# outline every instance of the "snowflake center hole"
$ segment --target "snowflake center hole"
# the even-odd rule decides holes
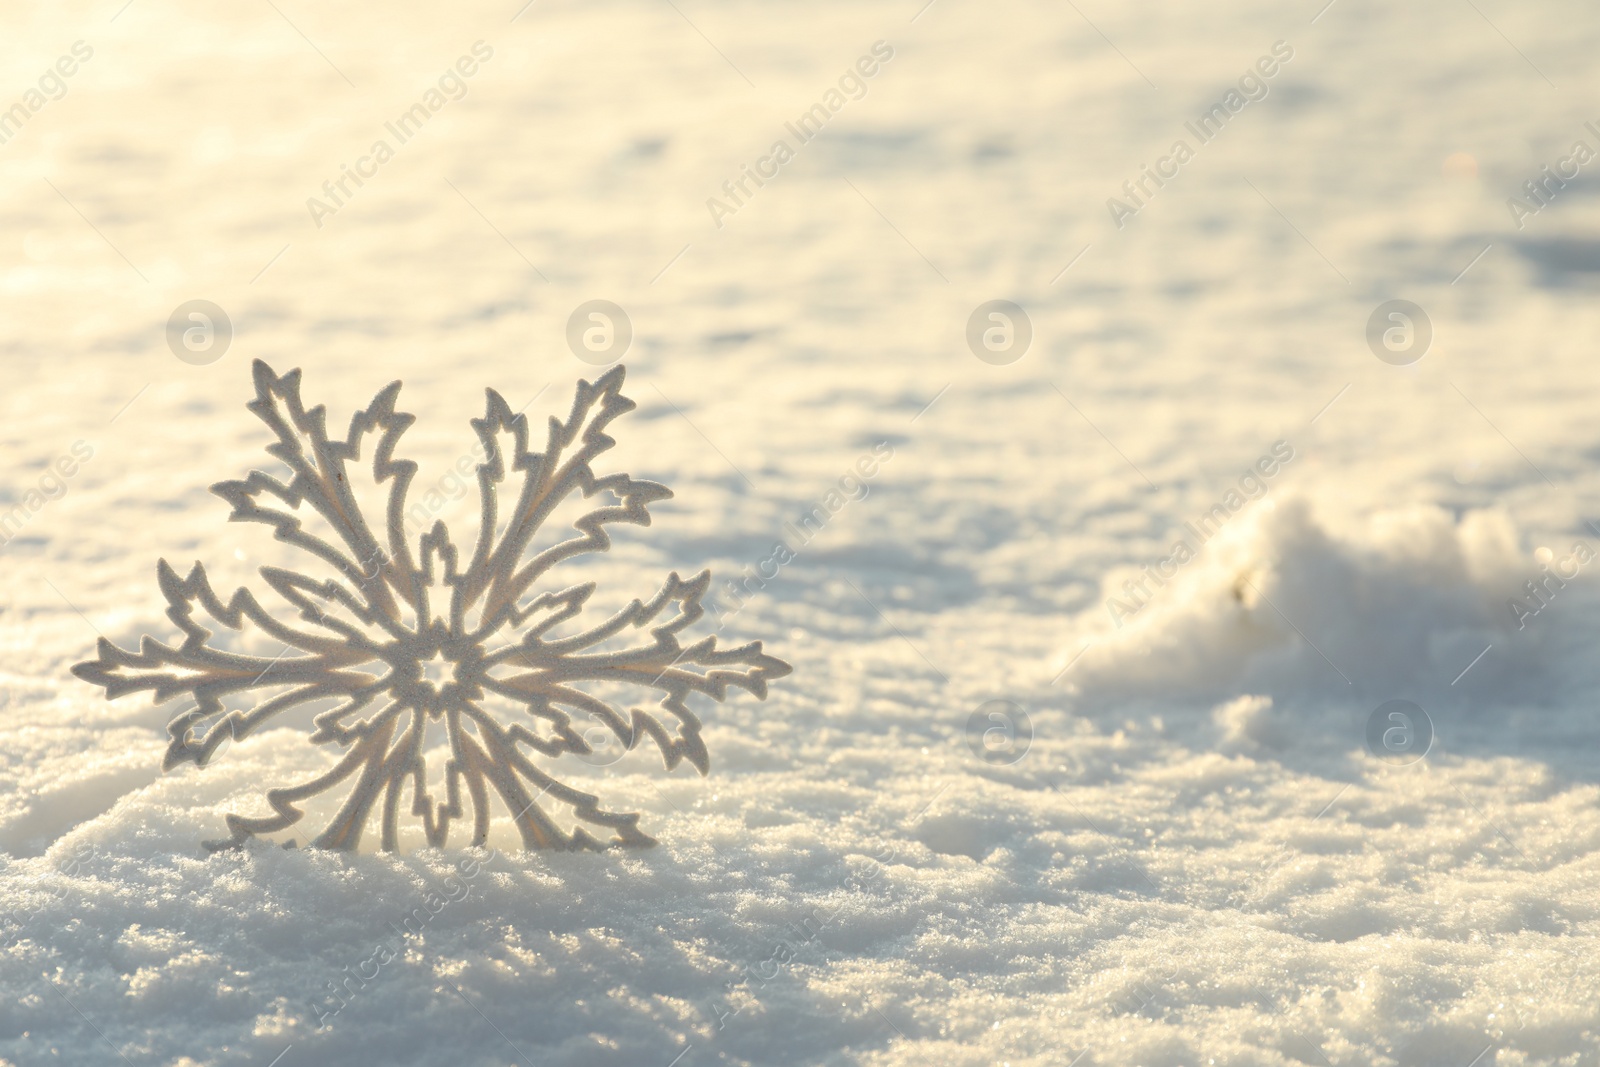
[[[422,682],[429,686],[436,692],[441,691],[447,686],[457,683],[457,661],[447,658],[441,651],[436,651],[432,657],[419,663]]]

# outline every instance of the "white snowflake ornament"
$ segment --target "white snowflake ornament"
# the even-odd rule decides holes
[[[333,569],[324,580],[276,567],[260,568],[265,583],[298,609],[299,625],[275,619],[242,587],[223,603],[198,562],[185,578],[160,560],[158,583],[185,638],[176,648],[145,636],[136,654],[100,639],[97,659],[74,666],[74,674],[106,689],[107,700],[145,689],[160,703],[188,693],[196,704],[170,722],[166,769],[188,760],[203,767],[224,740],[244,738],[281,713],[312,701],[335,702],[313,719],[312,743],[337,746],[343,754],[325,774],[265,793],[273,815],[225,817],[232,838],[205,844],[215,850],[289,828],[305,815],[296,805],[329,790],[348,789],[344,802],[312,845],[353,851],[376,810],[385,851],[398,848],[400,804],[408,794],[429,845],[442,846],[470,800],[474,846],[487,842],[493,792],[511,815],[525,847],[568,849],[654,845],[636,826],[639,814],[604,811],[596,798],[549,777],[530,756],[589,755],[592,745],[572,726],[573,711],[596,719],[628,750],[649,736],[671,769],[684,759],[706,775],[710,760],[686,697],[696,692],[722,702],[731,686],[765,698],[768,680],[790,674],[790,665],[763,652],[760,641],[720,650],[713,635],[682,645],[677,635],[701,617],[709,570],[685,582],[674,572],[648,602],[637,601],[587,629],[576,623],[596,584],[546,589],[546,572],[577,554],[609,550],[609,523],[649,524],[648,504],[672,496],[667,487],[619,473],[597,476],[590,464],[615,444],[604,429],[636,404],[622,395],[623,366],[578,386],[568,421],[551,418],[545,452],[527,451],[528,422],[491,389],[484,418],[472,421],[487,458],[477,469],[482,514],[476,544],[464,564],[441,521],[421,537],[414,557],[404,530],[408,489],[417,465],[393,454],[414,416],[394,410],[401,382],[393,382],[352,418],[347,440],[328,438],[325,408],[302,405],[299,369],[280,376],[260,360],[252,365],[257,397],[247,406],[276,436],[267,451],[293,473],[287,482],[258,471],[211,488],[232,506],[230,521],[260,522]],[[247,619],[285,646],[275,659],[215,648],[195,609],[236,632]],[[534,552],[531,542],[555,508],[574,494],[614,496],[616,503],[591,509],[572,524],[579,534]],[[372,487],[388,486],[383,542],[367,522],[350,481],[365,446],[372,449]],[[654,714],[635,707],[630,714],[585,690],[585,683],[622,683],[663,694],[654,708],[676,720],[675,734]],[[430,795],[424,744],[429,722],[444,723],[448,740],[443,799]],[[502,722],[486,708],[488,694],[522,706],[526,721]],[[648,625],[650,642],[603,652],[595,647]],[[577,823],[565,831],[543,808],[547,799],[568,805]],[[514,504],[502,513],[499,490],[512,474],[521,475]],[[336,537],[319,537],[302,526],[312,515]],[[603,844],[582,823],[604,827],[616,836]]]

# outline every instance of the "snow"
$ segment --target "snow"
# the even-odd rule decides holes
[[[1594,769],[1600,581],[1574,545],[1600,550],[1592,395],[1600,205],[1590,166],[1517,226],[1505,202],[1592,134],[1600,27],[1589,8],[1559,3],[1116,5],[816,3],[533,4],[213,6],[66,2],[7,13],[0,102],[9,107],[81,39],[94,53],[0,151],[1,512],[28,511],[1,554],[0,1063],[200,1065],[816,1064],[1578,1064],[1600,1057],[1600,789]],[[260,585],[256,567],[298,562],[264,531],[233,523],[206,487],[264,464],[265,430],[245,412],[251,358],[299,368],[337,426],[393,377],[417,423],[405,441],[451,530],[469,529],[473,502],[450,479],[490,385],[543,421],[599,371],[566,350],[568,314],[595,298],[620,304],[634,327],[614,467],[673,487],[652,521],[562,577],[599,583],[595,611],[653,592],[669,571],[740,575],[885,441],[893,458],[721,628],[728,642],[759,638],[796,668],[767,699],[700,705],[713,772],[665,771],[647,748],[606,767],[562,767],[662,842],[645,853],[520,854],[503,814],[487,849],[344,855],[263,846],[209,857],[225,814],[327,762],[294,728],[235,742],[208,767],[159,771],[171,705],[113,701],[67,673],[97,638],[173,637],[153,567],[203,560],[217,589]],[[717,229],[705,203],[880,40],[895,54],[817,137]],[[1105,207],[1279,40],[1295,55],[1121,230]],[[304,204],[481,40],[494,56],[319,229]],[[224,358],[193,367],[167,349],[168,314],[194,298],[223,306],[236,331]],[[1367,348],[1367,318],[1391,298],[1422,305],[1435,335],[1420,362],[1393,367]],[[967,349],[967,317],[994,298],[1022,305],[1034,337],[1023,359],[993,366]],[[1396,698],[1423,708],[1435,737],[1425,760],[1387,763],[1367,751],[1368,717]],[[1119,627],[1107,607],[1219,503],[1227,522]],[[1015,763],[978,757],[968,718],[996,699],[1025,708],[1033,738]],[[1280,441],[1295,452],[1252,498],[1240,478]]]

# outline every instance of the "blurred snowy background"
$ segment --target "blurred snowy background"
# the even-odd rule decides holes
[[[0,450],[0,589],[0,1062],[10,1065],[1021,1064],[1496,1065],[1593,1062],[1600,1053],[1600,790],[1597,786],[1600,472],[1593,350],[1600,322],[1600,14],[1580,2],[1306,0],[1209,4],[702,1],[354,4],[67,1],[8,7],[0,53]],[[405,442],[453,529],[472,515],[445,480],[492,385],[541,422],[598,372],[567,348],[568,316],[597,298],[625,309],[632,413],[617,424],[614,467],[674,488],[649,530],[622,527],[612,554],[567,570],[619,604],[679,572],[753,567],[879,443],[894,456],[724,628],[794,663],[769,700],[702,706],[713,774],[664,773],[651,749],[578,774],[663,842],[645,853],[331,855],[266,847],[207,857],[226,810],[262,811],[261,792],[331,760],[289,728],[237,743],[208,768],[159,773],[170,706],[113,702],[67,673],[97,639],[173,638],[153,566],[204,560],[220,590],[294,557],[205,490],[268,461],[264,428],[246,413],[250,359],[299,368],[336,427],[394,377],[417,423]],[[192,366],[168,348],[168,317],[194,299],[223,308],[232,336],[220,359]],[[1425,350],[1381,361],[1366,337],[1375,309],[1411,300],[1432,330]],[[995,299],[1024,308],[1032,339],[983,361],[967,341],[973,310]],[[1427,755],[1369,748],[1369,719],[1388,700],[1411,701]],[[820,101],[830,118],[805,144],[786,128]],[[1205,143],[1188,128],[1221,102],[1228,122]],[[403,142],[386,127],[421,102],[428,119]],[[419,932],[394,929],[427,900],[446,901]],[[370,977],[376,946],[400,939],[398,956]],[[1200,547],[1185,523],[1221,527]]]

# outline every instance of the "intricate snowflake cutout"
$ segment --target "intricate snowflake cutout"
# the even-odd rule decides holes
[[[573,711],[598,720],[628,750],[648,735],[671,769],[685,759],[705,775],[710,761],[686,697],[695,692],[721,702],[733,686],[764,699],[768,680],[790,674],[790,665],[763,652],[760,642],[719,650],[714,636],[681,645],[677,635],[701,617],[709,570],[685,582],[674,572],[649,602],[635,601],[605,621],[557,637],[553,633],[582,613],[596,583],[541,590],[549,569],[578,554],[610,549],[609,523],[649,524],[648,504],[672,496],[665,486],[620,474],[596,475],[591,462],[614,445],[605,428],[636,405],[621,393],[625,370],[619,365],[592,384],[580,380],[568,420],[551,419],[544,453],[528,452],[528,422],[491,389],[484,418],[471,421],[487,457],[477,468],[481,515],[477,544],[463,567],[442,521],[421,537],[414,557],[404,529],[408,489],[417,465],[393,452],[414,417],[394,409],[401,383],[393,382],[351,420],[347,440],[329,439],[324,407],[304,408],[299,369],[282,376],[259,360],[252,367],[257,396],[248,406],[276,436],[267,451],[293,473],[286,482],[258,471],[211,488],[232,506],[230,521],[260,522],[333,570],[326,580],[274,567],[260,568],[265,583],[299,609],[299,626],[277,620],[242,587],[222,603],[199,563],[183,578],[162,559],[157,570],[169,617],[186,635],[176,648],[145,636],[136,654],[100,639],[97,659],[76,665],[73,673],[117,696],[150,689],[159,703],[189,693],[196,705],[172,721],[165,768],[190,760],[203,767],[224,740],[245,737],[282,712],[308,702],[334,700],[335,706],[315,716],[311,742],[338,746],[344,754],[326,774],[265,794],[274,815],[226,817],[231,839],[205,844],[216,850],[292,826],[305,814],[295,805],[326,791],[347,787],[349,794],[313,846],[353,850],[377,808],[383,850],[398,848],[399,805],[408,791],[429,845],[444,846],[452,821],[463,816],[463,787],[473,813],[473,844],[484,844],[490,828],[491,788],[512,816],[526,848],[603,848],[580,823],[607,828],[618,846],[654,845],[636,826],[639,814],[602,811],[597,798],[551,778],[529,757],[593,752],[571,721]],[[236,632],[248,620],[285,645],[277,659],[217,649],[195,609]],[[558,505],[576,493],[614,496],[615,505],[595,507],[572,524],[579,534],[535,551],[533,538]],[[350,481],[364,446],[372,448],[374,491],[387,494],[386,544],[366,522]],[[655,708],[676,720],[675,734],[655,715],[635,707],[629,715],[585,689],[584,683],[620,683],[662,693]],[[444,723],[448,744],[442,801],[429,793],[424,741],[429,723]],[[529,721],[504,724],[487,710],[487,693],[523,706]],[[596,647],[647,625],[650,642],[606,652]],[[568,805],[578,824],[564,831],[543,807],[547,798]],[[521,476],[515,504],[503,513],[498,492],[513,473]],[[319,537],[301,525],[314,514],[336,537]],[[248,710],[227,710],[226,699],[256,703]]]

